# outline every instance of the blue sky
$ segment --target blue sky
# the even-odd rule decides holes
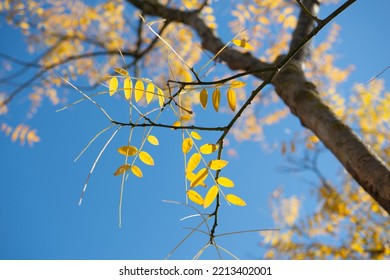
[[[96,156],[109,135],[105,135],[95,143],[77,163],[72,163],[75,157],[96,133],[107,125],[107,120],[88,102],[57,114],[54,107],[46,104],[28,124],[37,129],[43,140],[32,148],[21,146],[0,134],[0,228],[0,259],[162,259],[190,232],[184,227],[192,227],[199,223],[198,219],[178,220],[194,213],[187,207],[161,202],[165,200],[184,201],[183,168],[180,133],[155,128],[152,133],[160,139],[160,146],[147,149],[155,157],[156,167],[144,167],[144,179],[133,179],[126,184],[123,211],[123,227],[118,229],[118,206],[120,179],[111,175],[122,160],[115,150],[125,139],[127,132],[115,138],[99,163],[90,181],[83,204],[78,207],[78,201],[85,179]],[[234,143],[234,147],[240,152],[239,158],[228,158],[229,164],[224,171],[235,181],[236,187],[235,193],[246,199],[248,207],[229,207],[224,203],[219,220],[218,233],[253,229],[272,228],[273,224],[267,202],[270,194],[275,187],[285,186],[288,194],[295,193],[299,196],[306,193],[310,186],[302,182],[302,175],[277,172],[277,167],[283,165],[283,159],[278,152],[264,152],[259,143],[249,142]],[[340,39],[335,50],[339,58],[338,63],[342,66],[354,64],[356,69],[343,89],[348,92],[354,82],[366,82],[389,65],[389,40],[385,30],[389,29],[388,14],[390,3],[386,1],[358,1],[335,21],[342,26]],[[258,245],[261,239],[257,233],[244,234],[221,237],[220,244],[242,259],[260,259],[264,251]],[[28,59],[22,37],[16,29],[11,28],[0,17],[0,33],[2,40],[0,52]],[[191,259],[207,241],[207,236],[196,234],[186,241],[173,255],[172,259]],[[1,116],[0,120],[11,124],[23,120],[25,99],[19,98],[10,106],[11,115]],[[283,125],[266,135],[271,139],[285,137]],[[323,166],[335,163],[331,156],[325,156]],[[216,258],[215,250],[209,249],[204,258]],[[292,116],[285,124],[291,126],[300,125]],[[218,134],[203,135],[211,141],[216,141]],[[386,72],[381,77],[388,80],[390,72]]]

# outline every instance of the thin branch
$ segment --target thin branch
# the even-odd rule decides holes
[[[177,126],[169,125],[158,123],[152,122],[154,121],[150,121],[147,123],[140,123],[136,124],[132,122],[130,122],[126,123],[113,120],[111,120],[112,123],[123,126],[140,127],[156,127],[169,128],[175,130],[187,129],[192,130],[216,131],[223,131],[227,128],[225,127],[205,127],[192,125],[188,126]]]

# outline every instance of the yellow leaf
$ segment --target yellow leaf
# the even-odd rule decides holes
[[[240,88],[245,86],[246,84],[245,82],[239,81],[235,81],[231,83],[230,86],[232,88]]]
[[[206,89],[202,89],[199,96],[200,101],[201,105],[204,109],[206,109],[208,100],[208,93]]]
[[[183,120],[183,122],[191,120],[192,116],[190,115],[182,115],[180,118],[182,122]]]
[[[222,160],[216,159],[218,160],[211,160],[208,164],[209,168],[213,170],[218,170],[224,168],[228,163],[228,161]]]
[[[148,165],[154,165],[154,161],[150,154],[144,151],[142,151],[139,153],[139,157],[142,162]]]
[[[195,175],[192,171],[188,171],[187,170],[186,175],[187,180],[192,181],[193,181],[194,177],[195,179],[196,173]]]
[[[203,138],[199,135],[200,134],[194,131],[193,131],[190,133],[193,138],[197,140],[201,140]]]
[[[132,146],[123,146],[117,149],[117,151],[121,154],[127,156],[134,156],[138,151],[138,149],[136,147]]]
[[[234,205],[239,206],[245,206],[247,205],[245,201],[239,197],[233,194],[227,194],[225,197],[227,201]]]
[[[214,185],[214,186],[210,188],[205,197],[203,206],[206,208],[210,206],[212,204],[216,197],[219,191],[218,186]]]
[[[110,80],[109,85],[109,93],[111,97],[116,91],[118,87],[118,79],[116,77],[112,77]]]
[[[131,170],[134,175],[140,178],[144,177],[143,176],[143,174],[141,170],[138,166],[133,165],[132,167],[131,165]]]
[[[128,77],[126,77],[124,81],[124,94],[126,99],[130,99],[131,97],[132,91],[132,87],[133,87],[131,79]]]
[[[201,155],[198,153],[194,153],[190,158],[188,162],[186,172],[192,172],[197,167],[200,162],[201,158]]]
[[[134,94],[135,92],[135,101],[137,102],[142,98],[144,91],[144,85],[142,81],[140,80],[138,80],[135,85]]]
[[[171,125],[174,127],[180,127],[181,125],[181,121],[179,120],[177,121],[176,121]],[[172,129],[174,129],[173,127]]]
[[[124,69],[120,68],[114,68],[114,71],[123,76],[128,76],[128,72]]]
[[[191,138],[187,138],[183,140],[182,146],[182,150],[184,154],[187,154],[192,148],[193,144],[193,140]]]
[[[265,25],[269,25],[270,23],[269,19],[267,17],[263,16],[259,18],[259,22]]]
[[[32,146],[34,142],[38,142],[40,141],[40,137],[37,135],[36,134],[36,130],[34,129],[35,130],[30,130],[27,134],[26,139],[27,137],[27,141],[30,146]]]
[[[148,105],[152,100],[154,96],[154,88],[155,88],[154,84],[150,82],[151,83],[148,83],[146,90],[146,99]]]
[[[235,40],[232,40],[232,43],[235,44],[235,45],[245,49],[253,51],[254,49],[254,47],[250,44],[246,41],[248,40],[233,39]]]
[[[159,145],[159,141],[158,141],[157,137],[156,137],[153,135],[149,135],[147,138],[147,139],[149,142],[150,143],[153,145]]]
[[[209,144],[206,144],[202,145],[199,149],[201,153],[206,154],[210,154],[216,151],[218,147],[218,145],[207,143]]]
[[[213,92],[212,97],[213,106],[216,112],[218,112],[220,100],[220,91],[217,87]]]
[[[207,177],[208,175],[208,170],[206,168],[202,168],[204,169],[199,170],[197,174],[193,178],[193,180],[191,180],[190,187],[195,187],[202,184]]]
[[[120,175],[124,173],[131,167],[130,164],[125,164],[121,166],[114,172],[114,174],[112,175],[116,176]]]
[[[20,22],[19,26],[23,29],[29,29],[30,25],[26,22]]]
[[[229,106],[232,111],[235,111],[236,105],[236,95],[233,89],[229,88],[227,92],[227,97]]]
[[[354,243],[352,244],[351,245],[351,249],[358,252],[362,254],[363,253],[365,252],[364,247],[363,249],[362,244],[358,243]]]
[[[222,186],[227,187],[234,187],[234,182],[228,178],[226,177],[220,177],[217,179],[217,183]]]
[[[286,28],[294,29],[297,23],[297,20],[295,16],[293,15],[289,15],[285,20],[283,23],[283,26]]]
[[[158,100],[160,108],[161,106],[162,108],[165,102],[165,97],[163,92],[158,86],[157,88]]]
[[[193,202],[197,204],[202,205],[204,204],[204,200],[202,196],[197,192],[194,190],[188,190],[187,193],[188,198]]]

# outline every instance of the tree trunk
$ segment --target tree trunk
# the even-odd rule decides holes
[[[336,157],[349,173],[360,185],[369,194],[390,214],[390,169],[350,128],[336,117],[331,110],[321,99],[315,85],[306,80],[301,64],[302,60],[309,55],[309,45],[300,46],[307,36],[314,31],[314,25],[319,6],[318,0],[306,0],[301,4],[306,6],[306,10],[302,9],[290,46],[290,50],[295,56],[284,63],[283,68],[271,79],[276,92],[290,109],[292,113],[299,118],[303,126],[312,131]],[[154,1],[127,0],[145,14],[160,17],[170,21],[181,22],[191,27],[198,34],[202,47],[216,55],[225,45],[206,25],[198,15],[198,11],[183,11],[167,7]],[[264,62],[247,53],[242,53],[227,47],[218,57],[222,60],[233,70],[252,71],[258,69],[271,68],[279,63],[269,64]],[[265,81],[269,77],[269,73],[261,71],[251,74]],[[355,1],[347,1],[349,5]],[[310,12],[314,16],[311,16],[306,12]]]

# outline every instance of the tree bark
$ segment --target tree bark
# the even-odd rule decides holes
[[[378,202],[386,212],[390,215],[390,167],[380,159],[371,148],[367,145],[345,124],[336,117],[328,106],[324,104],[315,85],[306,79],[301,64],[302,60],[308,55],[308,43],[297,51],[295,56],[289,60],[272,80],[276,92],[295,116],[299,118],[303,126],[312,131],[335,156],[360,186]],[[159,4],[155,1],[127,0],[146,15],[157,16],[172,21],[184,23],[196,31],[203,47],[214,54],[220,51],[225,45],[206,25],[198,15],[198,11],[182,11]],[[278,64],[268,64],[258,59],[249,53],[242,53],[227,47],[217,58],[223,61],[233,70],[253,71],[257,69],[268,68]],[[307,35],[312,32],[320,2],[313,0],[306,0],[301,3],[307,8],[302,10],[289,49],[294,50]],[[257,72],[252,75],[265,81],[270,75],[265,72]],[[311,17],[307,12],[312,13]]]

